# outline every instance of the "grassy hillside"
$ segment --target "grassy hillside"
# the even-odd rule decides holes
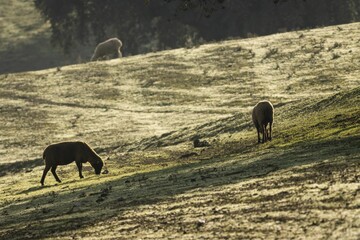
[[[77,46],[71,54],[65,55],[61,49],[55,47],[50,44],[51,31],[49,23],[45,23],[39,12],[37,12],[32,1],[22,0],[0,0],[0,62],[0,73],[17,72],[42,69],[87,61],[90,57],[94,46]]]
[[[358,239],[360,235],[359,208],[360,146],[360,61],[360,23],[351,24],[242,40],[234,40],[204,45],[191,49],[179,49],[102,62],[83,64],[34,72],[0,75],[0,121],[2,128],[0,135],[1,164],[0,169],[0,238],[7,239],[71,239],[75,238],[136,239],[182,238],[187,239],[212,239],[265,238]],[[49,173],[42,188],[39,183],[43,168],[42,151],[51,142],[85,140],[106,160],[110,174],[95,176],[91,167],[85,164],[84,179],[79,179],[75,164],[58,167],[58,174],[63,182],[58,185]],[[251,108],[261,99],[269,99],[275,106],[274,140],[265,144],[257,144],[256,132],[251,122]],[[192,140],[196,136],[208,141],[212,146],[204,148],[193,148]]]

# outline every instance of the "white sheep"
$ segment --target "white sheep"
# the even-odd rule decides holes
[[[91,61],[95,61],[101,58],[111,55],[117,58],[121,58],[122,56],[120,49],[122,46],[122,42],[117,38],[111,38],[103,42],[99,43],[95,49],[93,56],[91,57]]]

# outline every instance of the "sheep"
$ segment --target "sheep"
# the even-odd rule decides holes
[[[58,165],[66,165],[70,163],[75,161],[79,171],[80,178],[83,178],[82,171],[82,164],[88,161],[95,170],[95,174],[99,175],[104,164],[103,160],[100,157],[95,151],[84,142],[63,142],[55,144],[50,145],[43,151],[43,158],[45,162],[45,168],[40,182],[43,187],[44,181],[47,173],[50,169],[56,181],[60,183],[61,181],[56,173],[56,169]]]
[[[111,38],[107,40],[98,44],[94,51],[94,53],[91,58],[91,61],[95,61],[102,58],[107,56],[112,55],[117,58],[121,58],[122,56],[120,49],[122,46],[122,42],[117,38]]]
[[[257,103],[253,109],[252,114],[252,119],[255,126],[257,130],[258,138],[258,143],[260,143],[260,131],[262,135],[262,143],[263,143],[268,140],[270,140],[271,142],[272,136],[272,127],[274,115],[274,110],[273,106],[270,101],[261,101]],[[269,131],[266,129],[267,125],[268,123],[269,125]]]

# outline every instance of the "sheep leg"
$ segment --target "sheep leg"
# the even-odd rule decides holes
[[[266,139],[266,125],[262,125],[262,143],[265,143]]]
[[[82,174],[82,163],[80,162],[76,162],[76,164],[78,168],[79,172],[79,176],[80,178],[84,178]]]
[[[122,56],[122,52],[121,54],[120,47],[117,51],[117,58],[121,58]]]
[[[61,181],[57,175],[56,172],[57,165],[54,165],[51,169],[51,171],[53,175],[56,180],[56,181],[60,183]]]
[[[258,126],[257,128],[258,142],[258,143],[262,142],[260,140],[260,130]]]
[[[265,142],[269,140],[269,129],[267,129],[268,123],[265,123],[264,127],[265,131]]]
[[[43,173],[42,177],[40,182],[42,186],[44,185],[44,181],[47,174],[51,167],[52,166],[46,165],[44,170]]]
[[[268,138],[271,142],[272,138],[272,122],[270,122],[269,127],[269,134]]]

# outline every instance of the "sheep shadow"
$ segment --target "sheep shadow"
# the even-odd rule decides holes
[[[27,235],[36,238],[50,237],[54,235],[87,227],[118,215],[121,211],[130,207],[138,207],[144,205],[159,203],[177,195],[196,189],[221,186],[262,177],[274,172],[313,163],[320,163],[326,160],[344,156],[356,158],[358,152],[357,147],[360,142],[359,137],[346,137],[348,138],[309,143],[303,143],[291,148],[285,148],[275,153],[270,150],[261,155],[256,157],[251,161],[241,158],[241,153],[234,156],[226,156],[207,160],[144,173],[139,173],[85,188],[74,189],[66,193],[56,194],[45,194],[31,201],[25,201],[17,205],[18,215],[4,219],[3,226],[9,226],[20,221],[31,221],[32,223],[23,228],[13,228],[8,230],[4,237],[10,237]],[[32,206],[43,206],[44,201],[48,206],[37,209]],[[25,214],[20,214],[22,209],[31,209]],[[2,209],[11,213],[11,206]],[[34,191],[40,188],[35,186],[27,191]],[[107,211],[109,207],[115,211]],[[347,168],[345,163],[341,168]]]
[[[22,194],[26,194],[36,191],[41,190],[46,188],[50,188],[52,186],[48,185],[50,186],[47,185],[43,186],[39,185],[40,186],[35,186],[20,192],[18,193]]]

